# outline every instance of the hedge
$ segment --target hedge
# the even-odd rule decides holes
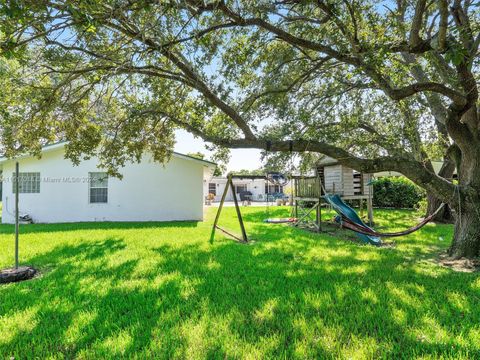
[[[373,204],[375,207],[398,208],[418,208],[421,201],[425,199],[426,195],[425,191],[406,178],[400,177],[383,177],[372,181],[373,189]]]

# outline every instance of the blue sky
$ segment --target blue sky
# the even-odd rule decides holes
[[[252,170],[260,168],[262,164],[260,160],[260,150],[254,149],[233,149],[231,152],[231,156],[230,161],[227,166],[227,171],[237,171],[243,169],[247,169]],[[175,151],[182,153],[200,152],[210,156],[210,153],[205,148],[205,142],[199,138],[195,138],[189,133],[183,130],[177,130],[176,135],[177,142],[175,146]]]

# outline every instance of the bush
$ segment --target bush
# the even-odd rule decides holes
[[[425,191],[406,178],[400,177],[382,177],[372,182],[373,188],[373,205],[376,207],[399,208],[418,208],[422,200],[425,200],[426,195]]]

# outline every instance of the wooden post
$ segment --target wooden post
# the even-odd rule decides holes
[[[235,191],[233,184],[232,175],[229,173],[228,178],[219,206],[214,222],[212,229],[210,238],[210,242],[213,243],[214,238],[215,234],[215,230],[218,228],[229,235],[232,236],[240,241],[237,237],[231,234],[219,227],[218,227],[218,223],[219,219],[229,188],[232,190],[237,217],[238,218],[242,233],[242,241],[246,243],[248,240],[241,213],[236,196]]]
[[[213,242],[215,234],[215,232],[219,219],[224,203],[226,196],[228,192],[229,186],[232,181],[231,177],[229,174],[228,178],[224,191],[222,195],[221,199],[214,222],[211,233],[210,242]]]
[[[371,194],[369,194],[367,201],[367,209],[368,215],[369,225],[372,226],[374,225],[373,208],[373,203]]]
[[[18,269],[19,265],[19,164],[20,163],[16,162],[15,169],[15,268]]]
[[[372,175],[370,174],[364,174],[367,178],[368,182],[367,183],[368,188],[367,205],[367,210],[369,225],[372,226],[374,225],[373,206],[373,192],[372,179]]]
[[[242,238],[244,242],[248,242],[248,240],[241,213],[233,184],[233,182],[231,176],[230,177],[230,185],[232,190],[235,207],[237,215],[241,229],[242,234]]]
[[[316,208],[316,221],[318,232],[320,232],[322,231],[321,226],[321,203],[319,198],[318,206]]]

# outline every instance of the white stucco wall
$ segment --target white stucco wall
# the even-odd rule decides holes
[[[20,172],[41,172],[40,193],[20,193],[19,208],[21,214],[29,214],[35,222],[45,223],[91,221],[154,221],[203,220],[203,191],[205,164],[174,155],[169,163],[164,166],[153,161],[150,156],[144,156],[140,164],[132,163],[121,169],[123,179],[108,177],[108,203],[93,204],[89,202],[88,172],[103,171],[97,168],[96,158],[81,162],[79,166],[75,166],[68,160],[64,159],[64,152],[61,148],[44,153],[41,159],[29,158],[19,158]],[[3,202],[2,223],[14,223],[14,197],[11,179],[15,165],[13,161],[3,162]]]

